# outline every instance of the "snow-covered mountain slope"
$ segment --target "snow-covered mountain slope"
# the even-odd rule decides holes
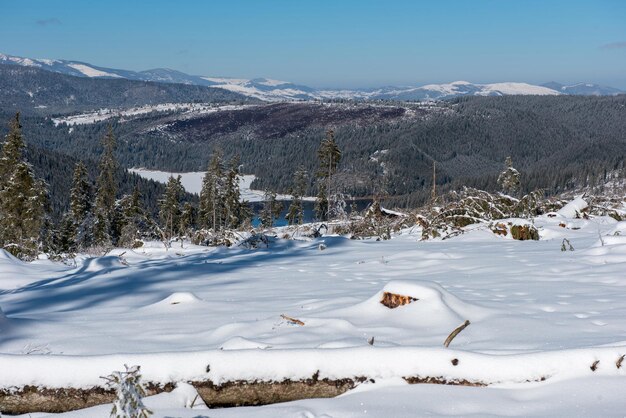
[[[551,82],[541,85],[544,87],[558,91],[561,93],[571,95],[593,95],[597,96],[612,95],[624,94],[625,92],[612,87],[589,83],[579,83],[571,85],[565,85],[555,82]]]
[[[464,81],[457,81],[452,83],[440,84],[432,84],[416,87],[387,87],[367,92],[343,91],[338,92],[328,91],[320,92],[323,97],[331,98],[350,97],[350,93],[353,93],[353,98],[382,99],[399,100],[436,100],[468,95],[489,96],[512,95],[557,95],[561,93],[550,88],[523,83],[515,82],[511,82],[487,84],[477,84]]]
[[[74,76],[97,78],[123,78],[132,80],[187,84],[216,87],[266,101],[280,101],[334,99],[381,100],[437,100],[469,95],[486,96],[515,95],[553,95],[564,94],[587,95],[608,95],[623,94],[624,92],[614,88],[582,83],[568,86],[553,82],[539,86],[520,82],[508,82],[488,84],[479,84],[461,81],[443,84],[431,84],[420,86],[393,86],[370,89],[317,89],[284,81],[265,78],[252,79],[190,75],[176,70],[160,68],[143,71],[133,71],[101,67],[78,61],[25,58],[0,54],[0,64],[10,64],[34,67]]]
[[[268,101],[299,100],[305,100],[318,99],[322,98],[315,89],[306,86],[298,85],[289,82],[263,78],[249,79],[230,78],[220,77],[201,77],[202,79],[212,83],[212,86],[228,90],[248,96]]]

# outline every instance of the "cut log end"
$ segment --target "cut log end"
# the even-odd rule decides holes
[[[380,302],[382,304],[388,308],[393,309],[410,303],[418,300],[417,298],[409,296],[396,294],[389,292],[384,292],[382,298]]]

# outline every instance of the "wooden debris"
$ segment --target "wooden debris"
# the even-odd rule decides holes
[[[452,340],[463,330],[468,326],[470,325],[470,321],[466,320],[463,324],[455,329],[447,338],[444,343],[444,347],[448,347]]]
[[[409,296],[401,295],[388,292],[384,292],[380,303],[389,308],[392,309],[405,305],[418,300],[419,299]]]
[[[590,369],[594,372],[598,369],[598,365],[600,361],[599,360],[595,360],[597,361],[594,361],[592,365],[591,364]]]
[[[616,361],[616,365],[617,369],[620,369],[624,360],[626,355],[623,355]]]
[[[508,229],[506,224],[501,223],[497,223],[491,227],[491,230],[494,234],[503,236],[507,236],[508,234]]]
[[[338,396],[355,387],[367,379],[361,377],[332,380],[313,377],[308,379],[296,381],[289,380],[264,382],[265,381],[231,381],[217,385],[211,382],[190,382],[208,407],[215,408],[263,405],[312,398],[329,398]]]
[[[304,326],[305,324],[305,323],[295,318],[290,317],[283,314],[282,313],[281,317],[286,320],[290,323],[297,325]]]
[[[368,340],[368,344],[372,346],[374,345],[374,343],[375,337],[373,336]]]
[[[423,377],[416,376],[412,377],[402,377],[406,382],[410,384],[420,384],[424,383],[429,384],[452,385],[459,386],[482,387],[488,386],[486,383],[478,381],[471,381],[464,379],[449,379],[442,377]]]
[[[455,358],[456,359],[452,359],[451,362],[453,366],[457,366],[459,364],[459,360]]]

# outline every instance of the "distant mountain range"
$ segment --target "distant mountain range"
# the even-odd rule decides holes
[[[618,89],[595,84],[583,83],[572,85],[565,85],[554,82],[538,85],[516,82],[485,84],[477,84],[464,81],[458,81],[446,84],[432,84],[420,86],[387,87],[371,89],[348,89],[344,90],[324,89],[317,89],[284,81],[263,78],[247,79],[190,75],[179,71],[162,68],[143,71],[133,71],[100,67],[85,62],[51,59],[36,59],[0,54],[0,64],[10,64],[37,68],[48,71],[79,77],[132,80],[193,85],[220,88],[249,97],[268,101],[336,99],[404,100],[438,100],[468,95],[485,96],[518,95],[614,95],[626,93]]]

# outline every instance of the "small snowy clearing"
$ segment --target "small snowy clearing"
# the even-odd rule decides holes
[[[157,417],[266,417],[441,416],[624,417],[625,364],[618,369],[617,360],[626,353],[626,223],[607,217],[575,220],[577,229],[560,227],[565,215],[552,218],[544,215],[533,220],[542,238],[538,241],[518,241],[495,235],[485,226],[472,226],[466,233],[448,240],[420,241],[420,229],[405,230],[388,241],[358,241],[336,236],[301,241],[273,239],[269,247],[251,251],[240,247],[212,248],[187,245],[166,250],[156,241],[138,249],[117,249],[102,258],[79,257],[75,268],[48,262],[23,263],[0,251],[0,389],[34,386],[86,388],[102,384],[101,377],[128,364],[140,366],[145,381],[179,383],[175,391],[149,397],[144,401]],[[360,375],[372,380],[336,398],[304,400],[260,407],[208,410],[200,400],[189,410],[196,391],[185,383],[197,379],[218,383],[241,380],[276,381],[306,379],[312,376],[334,379]],[[489,384],[488,388],[405,383],[402,376],[431,376]],[[390,310],[379,302],[385,292],[408,296],[414,301]],[[56,415],[60,417],[108,417],[111,405]],[[454,338],[448,349],[442,346],[447,336],[467,319],[472,323]],[[564,237],[570,241],[575,251],[560,251]],[[300,320],[304,325],[280,317]]]
[[[200,194],[202,187],[202,181],[206,173],[204,172],[187,172],[183,173],[169,172],[139,168],[132,168],[127,170],[142,177],[163,183],[167,183],[170,176],[181,176],[181,183],[187,192],[191,193]],[[242,175],[239,184],[242,201],[255,202],[265,201],[265,194],[263,191],[251,189],[251,183],[255,180],[255,175]],[[290,200],[292,195],[277,194],[277,200]],[[315,197],[305,197],[304,200],[313,201]]]

